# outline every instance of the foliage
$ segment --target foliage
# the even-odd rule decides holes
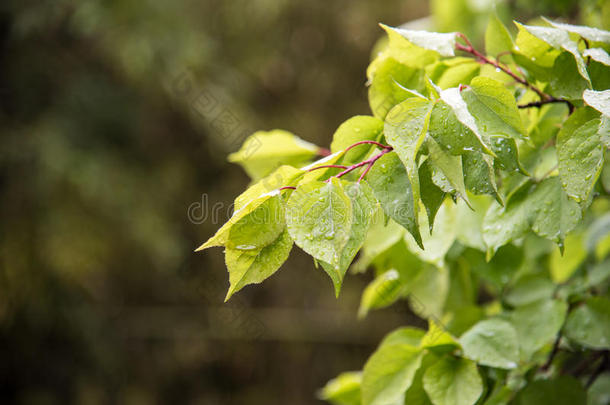
[[[369,98],[373,117],[353,117],[338,128],[329,153],[282,133],[290,142],[269,145],[272,134],[255,133],[245,144],[261,143],[250,159],[240,151],[238,162],[258,181],[237,198],[234,216],[201,248],[224,245],[231,286],[227,298],[248,284],[260,282],[278,270],[294,242],[330,275],[337,296],[348,267],[361,249],[356,269],[373,268],[376,276],[363,294],[360,314],[407,299],[414,313],[428,320],[428,332],[406,327],[390,333],[365,364],[362,373],[343,374],[323,388],[322,397],[336,404],[389,405],[407,403],[435,404],[584,403],[588,389],[607,360],[610,347],[610,298],[607,288],[610,271],[610,230],[607,213],[610,207],[610,90],[607,85],[610,32],[545,20],[544,25],[517,24],[516,38],[493,16],[485,34],[485,54],[477,50],[464,34],[427,32],[383,26],[390,39],[369,66]],[[307,152],[328,155],[299,169],[294,159],[308,160]]]

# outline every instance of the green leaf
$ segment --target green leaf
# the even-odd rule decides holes
[[[485,317],[485,313],[483,308],[476,305],[460,307],[459,310],[452,312],[449,316],[449,320],[446,324],[447,330],[454,335],[457,336],[461,335]]]
[[[273,244],[285,229],[284,211],[283,202],[279,191],[274,191],[260,198],[266,199],[248,214],[244,216],[233,224],[229,230],[227,243],[224,244],[228,248],[233,248],[241,250],[255,250]],[[247,211],[249,207],[247,204],[243,209]],[[252,203],[256,205],[256,200]]]
[[[462,161],[464,177],[464,181],[466,189],[476,195],[488,194],[494,196],[502,204],[502,200],[499,196],[498,193],[493,165],[493,160],[490,156],[477,152],[471,152],[462,156]]]
[[[385,345],[402,344],[407,344],[414,347],[418,347],[421,341],[425,334],[423,330],[412,327],[401,327],[394,330],[385,336],[380,344],[380,347]]]
[[[236,198],[234,202],[234,209],[239,210],[249,203],[249,202],[266,194],[285,186],[295,186],[299,179],[304,175],[305,171],[286,165],[281,166],[266,177],[265,177],[254,184]]]
[[[436,215],[444,200],[446,193],[434,184],[432,177],[432,171],[430,166],[430,162],[426,159],[419,168],[420,197],[423,204],[426,210],[429,227],[429,232],[433,233],[433,227]]]
[[[516,23],[518,30],[515,45],[513,52],[513,56],[516,62],[523,67],[538,80],[547,81],[549,80],[550,71],[554,65],[555,60],[561,51],[554,48],[547,43],[528,32],[528,31],[523,25]]]
[[[419,98],[411,98],[395,106],[388,114],[385,121],[384,133],[387,141],[393,148],[405,166],[411,183],[414,201],[418,201],[420,197],[420,192],[417,159],[417,154],[426,136],[429,121],[433,103]],[[418,211],[418,205],[414,205],[416,215]]]
[[[528,361],[534,353],[546,345],[553,342],[557,334],[562,327],[566,316],[567,309],[567,305],[564,301],[544,299],[528,305],[521,306],[510,313],[509,319],[517,332],[520,351],[522,360]]]
[[[565,335],[571,340],[585,347],[598,350],[610,348],[610,300],[604,297],[592,297],[586,300],[584,304],[571,311],[566,322],[565,329]]]
[[[455,358],[448,356],[442,358],[432,366],[426,370],[423,379],[424,388],[434,405],[474,405],[483,392],[483,382],[481,377],[478,372],[476,364],[470,360]]]
[[[510,53],[514,46],[513,41],[507,29],[494,12],[490,17],[485,34],[485,48],[486,54],[495,57],[506,52]],[[512,61],[509,54],[502,60],[507,63]]]
[[[426,66],[426,73],[430,81],[434,83],[441,89],[446,89],[459,86],[461,84],[467,85],[480,72],[481,64],[470,58],[455,57],[457,58],[448,59],[440,61],[432,65]]]
[[[452,335],[446,330],[445,326],[441,324],[433,318],[428,319],[429,326],[428,331],[422,339],[420,345],[423,348],[435,351],[445,352],[454,350],[460,347],[460,345]]]
[[[389,27],[381,24],[384,29],[389,29],[399,34],[411,43],[421,48],[436,52],[442,56],[455,56],[456,33],[441,33],[422,31],[409,30],[401,28]]]
[[[392,58],[403,64],[411,67],[422,68],[435,62],[439,57],[438,53],[418,47],[409,42],[401,35],[388,26],[381,25],[387,34],[388,40],[387,46],[380,52],[377,55],[367,69],[367,77],[370,82],[376,73],[379,66],[388,58]]]
[[[493,79],[482,77],[478,77],[472,80],[469,87],[461,92],[461,96],[467,105],[470,112],[475,119],[479,130],[484,134],[488,136],[494,136],[503,135],[508,137],[520,139],[524,138],[525,132],[514,96],[503,84]]]
[[[527,172],[523,167],[519,159],[519,151],[515,139],[504,136],[492,136],[488,138],[492,150],[496,156],[495,160],[501,169],[510,172],[519,172],[524,175],[529,176]]]
[[[405,394],[404,404],[413,405],[433,405],[423,387],[423,378],[427,369],[437,361],[438,361],[438,356],[431,352],[424,355],[421,366],[416,373],[411,385]]]
[[[399,241],[402,240],[405,229],[391,220],[386,223],[384,211],[379,206],[371,221],[371,225],[361,252],[358,262],[358,269],[362,270],[380,255],[388,250]]]
[[[581,218],[581,210],[577,203],[569,199],[562,189],[558,177],[550,177],[537,184],[526,184],[510,198],[505,207],[502,207],[498,204],[493,204],[486,214],[483,225],[483,237],[491,255],[501,246],[524,235],[530,228],[538,235],[562,245],[566,236],[579,222]]]
[[[256,132],[246,139],[240,150],[234,153],[230,154],[228,158],[230,162],[237,163],[241,165],[251,178],[256,180],[266,176],[279,166],[284,165],[299,166],[307,162],[318,154],[319,147],[303,140],[294,135],[289,132],[281,130],[273,130],[268,132],[262,131]]]
[[[471,113],[459,89],[457,88],[442,90],[440,96],[443,102],[450,106],[456,119],[467,128],[460,127],[456,122],[454,118],[449,114],[445,119],[441,118],[440,122],[435,122],[435,128],[430,129],[436,132],[446,131],[445,136],[438,139],[445,139],[446,145],[455,144],[453,149],[457,149],[460,154],[465,151],[478,150],[482,150],[493,156],[495,155],[490,149],[486,142],[485,135],[477,124],[476,119]],[[439,109],[438,113],[442,115],[443,111]]]
[[[462,166],[462,160],[460,156],[454,156],[443,151],[433,139],[429,138],[426,143],[429,153],[429,159],[433,168],[439,169],[443,174],[450,184],[465,201],[469,204],[468,195],[467,197],[464,181],[464,176]]]
[[[416,95],[425,88],[424,79],[424,72],[422,69],[408,66],[401,63],[393,58],[387,58],[378,64],[374,75],[372,78],[368,93],[370,109],[377,118],[384,119],[390,110],[399,103],[409,98],[414,97],[421,98]]]
[[[369,358],[364,367],[363,373],[362,390],[362,405],[387,405],[397,403],[403,400],[405,392],[411,385],[416,372],[420,366],[423,356],[423,352],[419,349],[407,344],[390,344],[382,346]]]
[[[352,145],[358,142],[367,140],[374,141],[378,141],[383,131],[384,122],[377,118],[370,116],[354,116],[341,124],[335,132],[333,138],[331,145],[331,152],[337,152],[343,150]],[[343,159],[343,164],[351,164],[359,162],[375,147],[369,144],[363,144],[352,149],[346,153]]]
[[[482,251],[486,250],[482,235],[482,225],[485,214],[491,204],[491,200],[485,196],[470,196],[472,208],[468,207],[464,201],[457,201],[457,214],[456,212],[457,221],[456,225],[457,229],[457,239],[462,245]]]
[[[404,238],[411,252],[418,256],[422,261],[434,264],[440,267],[444,266],[444,257],[456,239],[457,233],[456,225],[457,223],[457,210],[455,204],[448,200],[445,200],[438,212],[435,221],[435,226],[430,234],[426,216],[420,213],[419,218],[420,229],[425,249],[421,249],[410,235],[405,234]]]
[[[565,250],[562,255],[558,249],[554,249],[551,253],[549,260],[549,268],[551,276],[554,282],[560,284],[566,282],[580,266],[587,256],[587,252],[583,244],[583,239],[582,234],[576,233],[572,233],[566,238],[565,245]]]
[[[587,404],[586,393],[578,380],[570,376],[560,376],[551,380],[538,380],[530,382],[519,394],[516,402],[520,405],[564,405]]]
[[[344,186],[345,192],[351,201],[353,219],[348,241],[345,245],[339,252],[339,260],[338,264],[333,264],[320,260],[322,266],[332,279],[334,284],[336,297],[339,294],[343,278],[347,269],[364,242],[374,214],[377,209],[377,201],[373,198],[373,193],[369,186],[365,183],[349,183]]]
[[[543,19],[554,27],[574,34],[577,34],[586,39],[593,42],[599,42],[610,43],[610,32],[593,27],[573,25],[569,24],[554,22],[550,20],[543,17]]]
[[[586,104],[594,108],[600,112],[607,117],[610,117],[610,90],[599,91],[589,90],[585,90],[583,94],[583,99]]]
[[[568,196],[578,202],[587,201],[601,173],[604,159],[603,154],[604,150],[598,130],[601,123],[600,119],[590,119],[593,115],[590,109],[578,109],[566,121],[557,136],[558,168],[563,187]]]
[[[610,373],[606,372],[597,377],[597,378],[590,387],[587,394],[588,400],[587,405],[608,405],[610,402]]]
[[[226,296],[225,301],[248,284],[253,284],[262,282],[276,272],[279,268],[287,259],[291,250],[293,242],[286,230],[273,243],[260,249],[252,250],[243,250],[235,248],[227,248],[225,252],[225,262],[229,271],[230,279],[230,287]]]
[[[461,118],[465,120],[470,119],[476,131],[477,129],[474,119],[469,113],[461,97],[452,102],[455,109],[444,101],[440,101],[435,104],[430,118],[429,133],[432,138],[445,150],[454,155],[460,155],[472,151],[479,151],[485,149],[490,151],[489,147],[483,143],[482,139],[477,137],[473,131],[459,120],[455,112],[458,111],[467,115]],[[459,96],[457,89],[450,89],[441,92],[441,97],[447,98],[451,101],[452,94]]]
[[[577,43],[572,40],[567,32],[561,29],[555,28],[523,25],[518,23],[516,23],[519,28],[523,28],[537,38],[545,42],[552,47],[556,49],[562,49],[572,54],[573,57],[576,62],[580,74],[586,81],[590,82],[585,63],[578,49]]]
[[[591,83],[580,75],[577,64],[572,54],[568,52],[562,52],[555,60],[553,67],[549,72],[549,87],[548,91],[554,96],[571,100],[582,100],[583,91],[591,87]]]
[[[362,372],[344,372],[327,383],[320,393],[320,399],[327,401],[334,405],[361,405],[361,392]]]
[[[422,318],[428,318],[433,316],[439,318],[442,316],[449,287],[449,277],[447,269],[443,268],[437,268],[432,265],[426,265],[419,273],[416,278],[408,284],[409,290],[409,294],[408,299],[413,312]]]
[[[516,368],[519,360],[519,353],[517,333],[514,328],[509,322],[499,319],[490,319],[479,322],[461,336],[460,341],[463,348],[464,356],[481,364],[496,368],[509,369]]]
[[[415,206],[418,202],[414,199],[411,184],[404,166],[395,152],[390,152],[379,158],[367,176],[367,180],[371,187],[375,196],[379,201],[384,211],[388,216],[408,230],[415,239],[422,249],[423,247],[421,240]]]
[[[403,288],[403,282],[401,281],[399,273],[395,269],[391,269],[378,276],[368,285],[363,292],[358,313],[359,318],[364,318],[368,313],[372,309],[384,308],[394,303],[401,295]]]
[[[195,251],[200,251],[207,248],[217,246],[226,246],[236,248],[248,248],[252,250],[259,249],[268,245],[275,241],[279,235],[283,232],[285,225],[281,213],[283,210],[279,189],[271,192],[264,194],[250,201],[234,212],[231,218],[207,241]]]
[[[551,298],[556,287],[549,279],[539,275],[531,274],[521,278],[513,285],[505,296],[506,302],[513,306],[521,306],[530,304],[540,300],[547,300]]]
[[[351,235],[353,223],[352,202],[345,190],[346,183],[336,178],[332,178],[330,182],[319,182],[315,181],[301,185],[294,191],[287,202],[286,211],[286,222],[290,235],[297,245],[317,260],[325,262],[337,267],[340,265],[341,253]]]
[[[610,259],[608,259],[603,262],[597,264],[592,268],[589,271],[586,278],[585,285],[587,287],[593,287],[606,281],[610,276]]]

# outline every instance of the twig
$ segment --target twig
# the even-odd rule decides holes
[[[586,383],[586,387],[587,389],[594,383],[597,378],[605,369],[608,364],[608,353],[606,350],[603,355],[601,363],[598,366],[593,373],[589,378]]]
[[[497,62],[490,59],[475,49],[472,44],[464,34],[458,33],[458,37],[462,39],[466,44],[466,46],[456,42],[456,49],[469,53],[474,56],[479,62],[489,64],[493,66],[507,74],[513,78],[513,79],[536,92],[542,100],[549,98],[549,96],[543,92],[523,78],[519,76],[507,67],[503,66]]]
[[[343,171],[332,177],[340,178],[345,175],[358,168],[367,165],[373,165],[380,157],[394,149],[390,146],[384,146],[384,149],[378,154],[364,161],[360,162],[348,167]],[[366,169],[365,173],[369,171]]]
[[[546,362],[541,366],[541,370],[546,372],[550,368],[551,364],[559,350],[559,346],[561,338],[561,334],[559,333],[556,338],[555,342],[554,342],[552,350]]]
[[[553,97],[550,98],[545,100],[543,100],[529,103],[521,105],[518,105],[518,108],[522,109],[535,107],[539,108],[546,104],[553,103],[566,103],[569,109],[569,113],[572,114],[574,107],[572,103],[567,100]]]
[[[368,166],[360,176],[357,182],[361,181],[371,169],[375,162],[385,154],[393,150],[392,146],[387,145],[374,141],[366,140],[357,142],[351,145],[344,150],[344,153],[359,145],[366,144],[372,144],[379,147],[383,150],[376,155],[358,163],[348,166],[331,164],[318,166],[308,169],[308,172],[324,168],[334,168],[343,169],[343,171],[331,177],[341,178],[343,176],[363,166]],[[289,186],[279,187],[279,191],[286,190],[295,190],[297,187]],[[329,182],[330,178],[325,181]]]
[[[343,151],[346,153],[353,148],[360,145],[365,144],[372,144],[377,146],[383,149],[387,149],[391,150],[394,149],[390,146],[382,144],[376,141],[368,140],[364,140],[355,143],[351,145]]]
[[[574,109],[574,107],[570,101],[556,98],[545,93],[529,82],[524,78],[518,75],[506,66],[494,61],[475,49],[467,37],[463,33],[458,33],[456,35],[464,41],[466,46],[456,42],[455,49],[466,52],[472,55],[481,63],[489,64],[500,70],[510,76],[519,83],[535,92],[545,104],[549,102],[564,102],[568,104],[571,114]],[[538,105],[532,105],[527,107],[521,107],[524,108],[533,107]]]

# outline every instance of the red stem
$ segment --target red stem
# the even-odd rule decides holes
[[[361,162],[349,166],[329,164],[330,165],[322,165],[314,167],[308,170],[308,172],[324,168],[339,168],[344,170],[333,177],[339,178],[360,167],[367,166],[364,172],[359,176],[358,183],[362,180],[370,170],[376,161],[385,154],[393,150],[392,146],[382,144],[375,141],[364,140],[353,144],[345,149],[344,153],[356,146],[363,144],[373,144],[381,148],[383,150],[376,155],[369,158]],[[286,190],[295,190],[297,187],[289,186],[279,187],[279,191]]]
[[[466,46],[459,43],[455,44],[456,49],[469,53],[475,57],[479,62],[489,64],[502,71],[512,77],[514,80],[536,92],[542,100],[546,100],[552,98],[531,84],[508,68],[486,57],[486,56],[475,49],[472,44],[465,35],[461,33],[457,33],[457,36],[463,40],[466,44]]]
[[[355,143],[351,145],[347,148],[345,149],[344,153],[346,153],[351,149],[357,146],[364,144],[372,144],[377,146],[383,149],[392,149],[392,147],[387,145],[382,144],[378,142],[370,140],[363,140],[365,141],[360,141]]]
[[[333,176],[339,178],[362,166],[369,165],[369,166],[361,176],[358,181],[360,181],[368,172],[372,166],[380,157],[394,149],[390,146],[383,145],[383,150],[378,154],[366,160],[350,166],[343,171],[335,176]]]

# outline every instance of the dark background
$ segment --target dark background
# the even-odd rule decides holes
[[[316,404],[315,391],[341,371],[359,369],[382,336],[396,326],[408,323],[424,325],[400,304],[358,322],[356,315],[360,294],[371,275],[348,276],[340,298],[335,300],[330,280],[297,247],[280,271],[260,286],[247,287],[226,304],[222,303],[229,282],[220,248],[193,254],[193,250],[226,220],[233,199],[250,181],[239,167],[226,163],[226,155],[238,148],[245,136],[258,129],[284,128],[320,146],[327,146],[336,127],[349,116],[368,113],[364,75],[373,46],[382,33],[376,23],[398,24],[430,15],[428,2],[399,0],[373,1],[204,0],[146,1],[63,0],[3,1],[0,7],[0,365],[0,402],[20,404]],[[577,1],[542,1],[533,8],[519,1],[509,3],[509,9],[527,18],[542,11],[579,20]],[[476,16],[462,14],[454,20],[474,31]],[[436,25],[451,30],[451,23],[438,18]]]

